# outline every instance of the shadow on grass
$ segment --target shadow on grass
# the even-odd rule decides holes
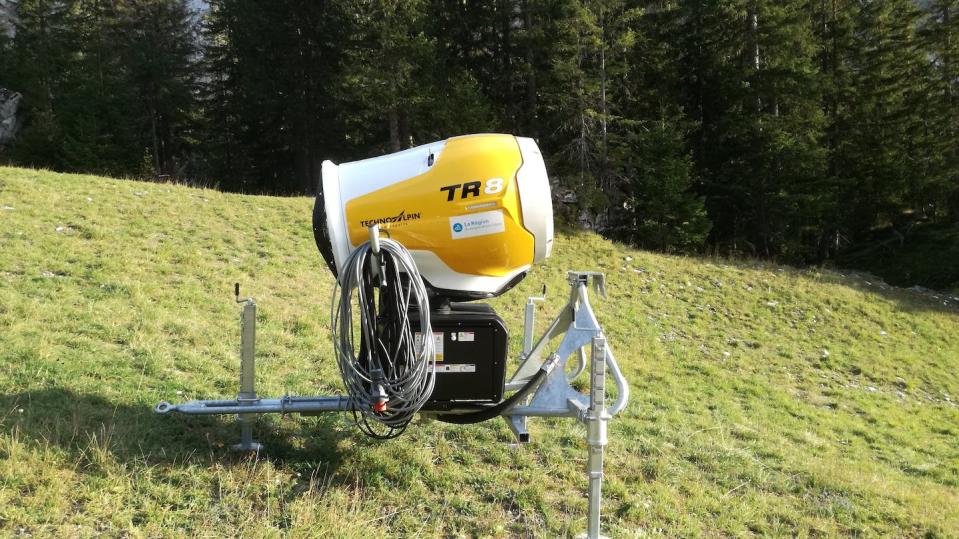
[[[867,273],[845,270],[830,270],[844,272],[840,274],[836,273],[824,274],[822,280],[829,283],[845,286],[881,300],[887,301],[895,304],[898,309],[907,312],[933,312],[951,315],[959,317],[959,295],[950,293],[920,288],[902,288],[887,284],[880,278]]]
[[[50,446],[64,451],[77,460],[84,458],[92,448],[103,448],[118,462],[175,465],[179,463],[242,460],[247,456],[229,451],[229,446],[239,440],[239,428],[232,416],[200,416],[160,415],[153,412],[152,405],[137,405],[116,403],[96,394],[80,394],[66,388],[50,388],[0,396],[0,434],[15,432],[19,440],[41,447]],[[321,462],[333,472],[342,463],[342,456],[337,449],[338,441],[343,435],[338,414],[329,414],[315,418],[316,422],[283,422],[274,418],[258,420],[254,426],[254,438],[266,445],[260,456],[272,460]]]

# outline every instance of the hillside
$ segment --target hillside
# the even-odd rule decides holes
[[[426,537],[566,537],[586,526],[583,427],[567,421],[531,421],[532,445],[512,449],[510,432],[502,422],[463,427],[432,423],[415,425],[400,439],[385,443],[368,442],[337,414],[317,418],[271,417],[258,423],[258,435],[268,446],[267,458],[255,461],[228,454],[238,432],[230,420],[160,416],[150,410],[157,401],[234,396],[237,377],[238,311],[231,293],[235,280],[259,302],[259,390],[263,395],[335,393],[339,384],[327,331],[332,279],[315,250],[310,229],[311,199],[244,196],[183,187],[0,167],[0,535],[74,536],[107,535]],[[665,256],[634,250],[582,232],[559,235],[553,257],[495,305],[514,331],[510,350],[518,350],[524,297],[547,283],[550,295],[538,327],[563,304],[567,268],[606,271],[610,298],[593,303],[633,389],[630,407],[610,425],[604,525],[609,536],[781,536],[888,535],[936,537],[959,536],[959,300],[890,287],[859,276],[733,261]]]

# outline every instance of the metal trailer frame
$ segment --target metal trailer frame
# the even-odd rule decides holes
[[[586,470],[589,483],[587,530],[577,537],[596,539],[603,537],[600,531],[601,493],[604,463],[604,450],[607,443],[607,422],[626,407],[629,396],[629,387],[616,361],[588,300],[589,284],[605,298],[605,277],[602,273],[569,271],[567,275],[570,292],[568,302],[535,344],[533,338],[535,303],[545,300],[545,295],[528,297],[525,309],[524,346],[518,369],[506,385],[506,391],[515,391],[525,386],[545,362],[555,363],[545,379],[528,399],[505,410],[502,415],[520,443],[530,442],[527,424],[528,417],[565,417],[577,419],[587,426],[588,457]],[[236,414],[241,430],[241,441],[232,448],[236,450],[258,452],[264,447],[252,437],[253,416],[269,413],[296,413],[312,415],[321,412],[349,411],[353,407],[348,396],[328,396],[308,397],[287,395],[280,398],[258,398],[255,389],[255,328],[256,306],[253,298],[240,299],[237,285],[237,302],[243,305],[241,317],[241,359],[240,390],[235,400],[200,400],[177,404],[162,402],[156,405],[155,412],[161,414],[176,412],[189,415]],[[570,382],[585,371],[588,363],[590,368],[588,396],[571,387]],[[610,407],[606,407],[606,376],[608,372],[616,387],[616,399]],[[563,338],[555,352],[544,358],[548,344],[562,334]],[[574,354],[577,362],[573,370],[567,374],[566,363]],[[421,415],[428,417],[439,412],[421,411]],[[588,362],[584,351],[587,345],[591,348]],[[443,414],[458,413],[454,409]]]

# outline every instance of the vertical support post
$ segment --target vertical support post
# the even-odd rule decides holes
[[[602,539],[600,524],[604,450],[607,443],[607,423],[609,416],[605,406],[606,342],[605,337],[601,334],[592,339],[590,378],[590,403],[585,419],[587,426],[587,440],[589,451],[587,466],[587,473],[589,481],[587,532],[578,537],[590,539]]]
[[[524,330],[523,351],[524,359],[531,352],[533,345],[535,318],[535,302],[544,302],[546,298],[546,286],[544,283],[541,296],[528,296],[525,308]]]
[[[255,339],[256,305],[252,298],[248,298],[243,302],[243,309],[241,314],[240,389],[237,400],[240,404],[253,404],[259,400],[255,388]],[[252,438],[252,423],[255,416],[251,414],[237,414],[237,421],[241,429],[241,438],[239,443],[232,446],[232,450],[259,452],[263,446]]]
[[[535,312],[535,305],[533,297],[529,297],[525,307],[524,328],[523,351],[524,356],[528,355],[532,349],[533,343],[534,322]]]
[[[534,345],[535,307],[536,302],[544,302],[546,297],[546,286],[544,283],[541,296],[529,296],[526,303],[524,317],[524,328],[523,349],[521,357],[521,361],[525,363],[528,359]],[[518,443],[523,444],[529,443],[530,437],[527,427],[527,416],[506,416],[507,423],[516,436]]]
[[[256,306],[252,299],[248,299],[244,303],[241,315],[241,357],[240,390],[237,400],[256,400],[255,381],[255,332]]]

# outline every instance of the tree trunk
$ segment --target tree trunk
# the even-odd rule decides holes
[[[600,183],[603,190],[607,191],[610,187],[607,175],[608,153],[607,110],[607,100],[606,96],[607,78],[605,54],[605,15],[602,5],[600,9],[600,91],[601,109],[601,119],[602,161],[600,173]]]
[[[399,121],[399,132],[400,150],[409,149],[412,145],[412,141],[410,121],[409,115],[405,110],[398,113]]]
[[[157,112],[155,106],[151,111],[151,128],[153,147],[154,175],[156,179],[160,176],[160,146],[157,121]]]
[[[750,33],[752,41],[752,66],[755,78],[753,82],[758,82],[758,73],[760,69],[760,54],[758,34],[758,15],[754,4],[751,4],[751,10],[749,14],[749,19]],[[755,109],[758,116],[762,110],[762,102],[760,94],[755,84],[752,89],[755,93]]]
[[[390,109],[388,114],[390,134],[390,144],[392,152],[401,151],[399,125],[399,114],[397,109],[395,106]]]
[[[533,47],[531,43],[530,35],[532,31],[532,19],[529,1],[524,1],[523,6],[524,24],[527,36],[526,48],[527,78],[527,102],[529,122],[528,127],[530,136],[535,139],[539,138],[536,70],[534,64],[534,56]]]

